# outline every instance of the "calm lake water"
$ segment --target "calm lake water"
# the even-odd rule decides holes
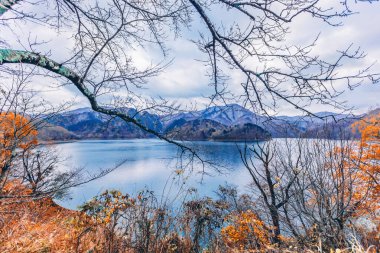
[[[245,143],[197,141],[185,143],[197,150],[202,159],[214,164],[214,168],[208,165],[204,167],[197,160],[192,163],[192,169],[183,165],[190,161],[186,158],[179,159],[178,147],[156,139],[137,139],[135,140],[85,140],[76,142],[56,144],[58,151],[68,158],[68,167],[83,167],[90,173],[102,169],[111,168],[122,161],[126,161],[122,165],[104,177],[71,190],[69,199],[57,201],[60,205],[68,208],[75,209],[81,204],[107,189],[116,189],[125,193],[134,194],[145,189],[154,191],[158,198],[174,198],[178,192],[182,193],[191,188],[197,188],[196,196],[213,196],[219,185],[223,185],[227,183],[238,186],[242,191],[250,181],[249,175],[241,161],[238,149],[244,147]],[[200,172],[205,171],[208,175]],[[222,173],[216,172],[221,169]],[[254,142],[248,145],[255,145]]]

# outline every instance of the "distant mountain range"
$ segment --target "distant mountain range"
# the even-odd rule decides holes
[[[190,112],[184,112],[172,115],[158,115],[147,112],[139,112],[134,109],[122,109],[125,113],[134,118],[144,125],[168,137],[179,140],[219,140],[232,141],[263,140],[273,137],[313,137],[336,138],[343,135],[347,137],[351,134],[350,125],[358,119],[349,115],[324,112],[315,114],[323,119],[313,117],[287,116],[268,117],[256,114],[245,108],[235,104],[224,106],[215,106],[202,110]],[[140,138],[150,138],[155,137],[140,129],[132,124],[97,113],[88,108],[81,108],[56,115],[47,119],[47,126],[40,130],[40,138],[46,140],[94,139],[117,139]]]

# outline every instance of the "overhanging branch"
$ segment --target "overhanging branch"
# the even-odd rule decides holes
[[[19,0],[0,0],[0,16],[1,16],[10,9],[11,9],[13,8],[11,7],[19,2],[21,1]]]
[[[31,64],[43,68],[70,80],[81,93],[83,95],[87,98],[90,103],[93,110],[100,113],[112,116],[117,117],[128,123],[131,123],[148,133],[152,134],[162,140],[164,140],[177,146],[183,150],[189,152],[201,161],[203,161],[194,150],[176,141],[170,139],[159,133],[158,132],[147,127],[134,118],[116,109],[111,109],[105,108],[98,104],[96,97],[85,85],[82,77],[74,71],[52,60],[45,56],[33,52],[8,49],[0,49],[0,65],[5,64],[20,63]]]

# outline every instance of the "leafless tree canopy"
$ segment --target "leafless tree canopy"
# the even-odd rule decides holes
[[[355,231],[353,223],[357,222],[359,206],[365,202],[374,186],[364,181],[355,173],[360,166],[360,160],[355,160],[351,158],[353,150],[357,149],[352,141],[342,140],[327,140],[319,139],[311,140],[293,139],[275,140],[241,150],[241,157],[252,179],[251,183],[254,200],[258,207],[257,211],[273,226],[273,238],[275,242],[279,242],[279,235],[290,235],[302,242],[311,241],[317,238],[322,238],[322,244],[332,248],[349,242],[350,238]],[[364,189],[357,189],[361,185],[365,185]],[[370,218],[366,215],[361,218]]]
[[[28,201],[41,198],[50,197],[60,198],[65,197],[69,188],[81,185],[99,178],[109,173],[122,164],[122,162],[110,168],[105,168],[92,172],[86,172],[83,168],[75,166],[68,166],[66,159],[52,144],[48,143],[31,142],[31,139],[38,137],[31,134],[32,131],[46,127],[48,118],[53,117],[67,108],[68,104],[63,104],[59,107],[51,106],[47,102],[35,100],[35,94],[28,89],[28,76],[19,75],[14,78],[11,86],[5,87],[1,90],[0,97],[0,108],[1,112],[0,119],[0,137],[1,141],[0,148],[1,153],[0,174],[0,199],[4,204],[22,200]],[[18,191],[6,191],[5,188],[12,182],[18,182],[25,186],[31,192],[27,193]],[[26,119],[22,121],[13,118],[6,118],[10,115],[17,115],[21,119]],[[6,127],[11,127],[8,132]],[[22,70],[21,74],[26,74]]]
[[[145,126],[118,108],[125,107],[138,107],[142,110],[152,110],[169,111],[174,105],[166,101],[142,96],[141,90],[151,77],[160,73],[170,62],[170,53],[167,42],[180,36],[183,30],[193,30],[192,23],[200,22],[199,35],[194,40],[200,50],[208,56],[209,73],[215,90],[210,102],[227,103],[232,97],[247,106],[268,114],[277,108],[279,101],[284,101],[307,113],[312,114],[305,106],[315,103],[321,103],[341,107],[335,98],[340,93],[333,87],[344,82],[350,88],[368,81],[374,83],[378,81],[378,75],[369,72],[369,68],[360,69],[347,75],[340,71],[344,63],[365,57],[362,51],[351,46],[338,52],[334,60],[324,60],[313,52],[315,41],[307,45],[292,45],[288,43],[287,38],[290,23],[302,15],[308,15],[334,26],[340,25],[341,18],[353,14],[349,1],[296,0],[292,1],[273,0],[251,1],[209,0],[204,1],[192,0],[186,1],[182,0],[132,1],[121,0],[97,1],[73,1],[69,0],[43,1],[32,3],[21,1],[1,0],[0,15],[3,26],[11,26],[10,22],[32,22],[56,29],[57,33],[66,31],[74,42],[67,60],[56,60],[50,57],[55,53],[37,51],[39,42],[31,40],[27,48],[19,50],[5,38],[1,38],[0,61],[3,73],[12,73],[14,63],[23,63],[30,64],[41,70],[38,74],[49,75],[62,79],[62,84],[73,85],[88,100],[95,111],[123,119],[162,139],[171,142],[168,138]],[[132,55],[137,48],[159,48],[162,55],[162,61],[141,67]],[[236,98],[236,94],[230,94],[228,74],[232,71],[239,73],[243,95]],[[185,150],[194,152],[188,148],[175,143]]]

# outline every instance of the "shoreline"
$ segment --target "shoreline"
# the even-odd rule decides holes
[[[173,139],[173,141],[182,142],[210,142],[241,143],[248,142],[246,143],[255,142],[262,142],[269,141],[273,139],[299,139],[318,140],[322,139],[327,140],[342,140],[337,138],[328,138],[306,137],[272,137],[267,139],[250,139],[246,140],[238,139],[234,140],[226,139],[201,139],[187,140],[183,140]],[[159,140],[167,142],[158,138],[85,138],[81,139],[58,140],[39,140],[40,145],[55,144],[73,143],[81,141],[113,141],[144,140]],[[343,140],[357,140],[360,138],[345,138]]]

